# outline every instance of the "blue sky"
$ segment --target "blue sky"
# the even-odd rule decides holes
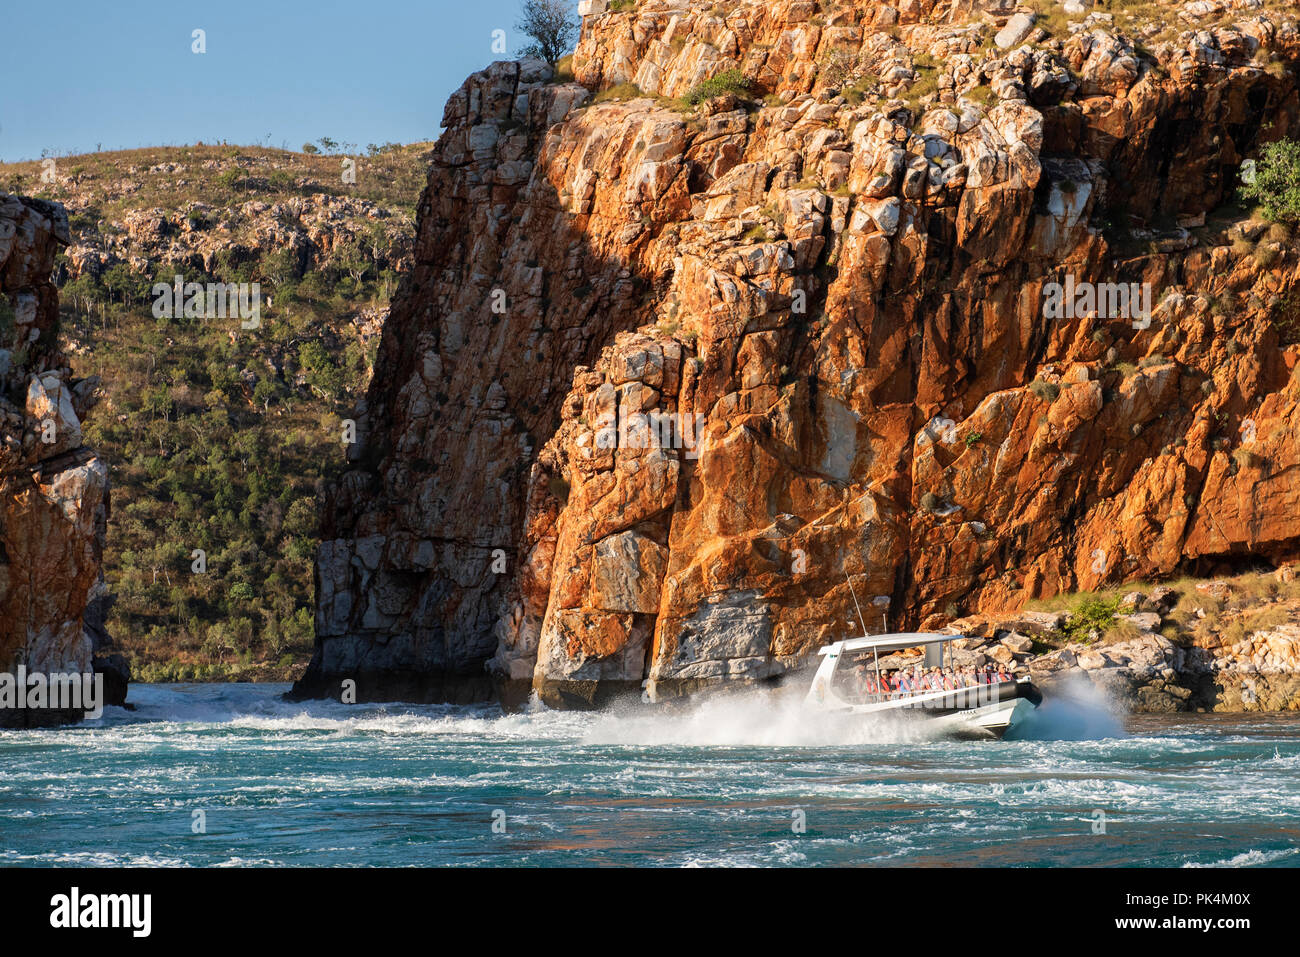
[[[0,162],[95,150],[202,142],[258,143],[295,149],[322,136],[359,145],[435,139],[446,99],[470,73],[503,56],[492,53],[493,30],[504,29],[512,52],[525,42],[514,28],[521,0],[85,0],[51,0],[42,4],[5,0],[0,25],[6,55],[0,59]],[[191,50],[194,29],[205,29],[207,52],[199,56]]]

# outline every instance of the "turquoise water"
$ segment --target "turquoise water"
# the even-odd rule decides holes
[[[1116,720],[1098,700],[1049,698],[1024,740],[982,743],[926,741],[913,726],[845,725],[810,717],[788,698],[755,695],[706,703],[681,712],[559,713],[542,710],[503,716],[496,708],[283,703],[285,685],[132,686],[136,712],[108,708],[102,720],[71,729],[0,732],[0,865],[829,865],[1030,865],[1297,866],[1300,855],[1300,715],[1185,715]]]

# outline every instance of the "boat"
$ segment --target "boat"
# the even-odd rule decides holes
[[[1042,703],[1042,694],[1027,677],[1012,677],[1007,680],[977,680],[964,686],[933,689],[882,691],[882,678],[898,672],[899,658],[882,663],[881,657],[920,648],[925,657],[906,659],[905,670],[936,668],[952,667],[952,642],[962,635],[926,633],[892,633],[841,640],[818,649],[823,659],[814,673],[804,705],[820,711],[845,715],[899,716],[926,722],[925,732],[940,736],[974,739],[998,739],[1019,726]]]

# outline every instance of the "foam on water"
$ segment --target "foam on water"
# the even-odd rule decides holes
[[[911,714],[855,716],[834,715],[804,706],[802,689],[755,689],[693,700],[685,705],[654,709],[628,704],[603,712],[582,738],[588,743],[640,746],[757,747],[836,747],[892,743],[920,743],[941,738],[923,719]],[[1015,732],[1017,740],[1097,740],[1125,736],[1117,706],[1086,681],[1058,686]]]
[[[256,685],[143,687],[133,690],[136,711],[108,707],[103,717],[80,727],[51,732],[66,743],[85,742],[84,728],[114,729],[128,742],[154,745],[179,733],[204,734],[217,725],[231,730],[279,734],[377,735],[571,741],[595,745],[725,747],[839,747],[879,744],[921,743],[939,738],[924,720],[911,715],[847,716],[830,714],[804,706],[802,689],[753,689],[662,706],[623,703],[597,713],[556,712],[536,703],[521,713],[503,714],[494,706],[345,705],[334,701],[288,702]],[[1016,733],[1023,740],[1101,740],[1125,735],[1116,707],[1086,682],[1056,688]]]
[[[867,720],[859,716],[834,715],[804,707],[802,694],[791,690],[757,689],[749,691],[701,698],[683,704],[656,708],[628,704],[600,712],[581,738],[584,743],[646,747],[667,746],[720,747],[830,747],[926,740],[927,734],[922,723],[884,716]]]
[[[1123,737],[1124,733],[1120,707],[1099,689],[1083,678],[1072,678],[1054,685],[1039,707],[1029,714],[1023,725],[1015,730],[1014,737],[1023,740],[1058,740],[1079,741]]]
[[[1095,864],[1156,863],[1168,866],[1293,866],[1300,861],[1295,834],[1300,832],[1300,727],[1293,716],[1147,716],[1127,736],[1111,705],[1085,688],[1055,688],[1018,740],[963,742],[927,739],[925,721],[841,719],[802,708],[800,691],[760,690],[664,706],[626,705],[601,713],[553,712],[539,705],[509,716],[497,708],[285,702],[283,685],[142,686],[130,691],[138,710],[109,709],[98,722],[67,728],[0,733],[0,864],[190,864],[245,867],[266,864],[594,863],[691,864]],[[1104,809],[1116,840],[1101,840],[1090,831],[1095,809]],[[192,810],[206,809],[209,831],[198,840],[189,831]],[[489,824],[498,809],[509,815],[508,836],[494,836]],[[807,834],[791,834],[791,813],[807,813]]]

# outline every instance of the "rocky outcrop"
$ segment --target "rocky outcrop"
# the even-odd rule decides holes
[[[347,476],[328,495],[317,572],[317,656],[297,692],[334,695],[352,677],[360,697],[469,697],[485,693],[484,661],[511,703],[534,691],[553,706],[586,706],[623,692],[662,698],[714,685],[776,678],[857,620],[851,582],[871,627],[936,627],[970,612],[1019,608],[1027,599],[1127,580],[1294,557],[1300,549],[1300,348],[1295,323],[1300,261],[1286,233],[1235,243],[1248,218],[1223,219],[1241,162],[1265,140],[1295,133],[1300,32],[1293,20],[1259,7],[1231,26],[1197,26],[1198,13],[1170,5],[1162,22],[1126,33],[1102,16],[1077,17],[1061,34],[1014,28],[1015,5],[926,0],[889,5],[645,0],[628,11],[589,2],[570,84],[536,61],[493,65],[452,97],[421,208],[415,270],[396,296]],[[698,83],[737,70],[749,85],[690,107]],[[1055,309],[1053,301],[1087,286],[1095,298]]]
[[[122,262],[140,274],[153,275],[162,264],[217,274],[223,259],[233,263],[251,263],[271,253],[289,256],[285,271],[302,272],[322,269],[331,264],[333,255],[348,243],[359,246],[357,252],[378,270],[404,270],[409,264],[411,240],[409,218],[364,199],[316,193],[275,202],[251,200],[223,210],[195,200],[171,212],[160,207],[126,210],[120,221],[106,224],[111,229],[86,228],[67,250],[68,270],[71,279],[86,273],[98,276]]]
[[[1063,612],[1028,612],[976,615],[950,623],[944,630],[967,636],[954,642],[954,660],[959,667],[980,667],[992,661],[1029,676],[1050,694],[1058,685],[1082,682],[1093,685],[1116,704],[1135,712],[1300,710],[1300,599],[1292,588],[1289,595],[1272,595],[1241,605],[1229,601],[1234,588],[1226,581],[1207,581],[1181,591],[1164,586],[1125,595],[1113,628],[1081,634],[1068,627],[1073,615]],[[1295,570],[1285,565],[1280,573],[1289,585]]]
[[[376,275],[388,270],[402,272],[409,268],[414,236],[413,216],[399,204],[375,200],[377,195],[401,193],[395,185],[414,179],[423,168],[424,145],[372,147],[370,156],[320,155],[258,147],[222,147],[198,145],[88,154],[6,165],[0,175],[25,186],[10,191],[55,196],[68,212],[71,240],[54,276],[57,285],[84,276],[102,278],[118,265],[150,280],[167,268],[218,275],[253,266],[274,253],[275,260],[259,278],[275,286],[308,272],[337,268],[340,259],[366,262]]]
[[[0,193],[0,449],[0,670],[15,673],[20,664],[29,672],[89,674],[95,668],[94,651],[109,644],[100,617],[86,611],[92,601],[102,604],[103,583],[100,571],[109,498],[107,464],[83,444],[81,425],[95,400],[97,378],[75,379],[58,348],[58,297],[50,276],[57,250],[70,241],[67,218],[61,205]],[[0,723],[24,723],[79,719],[76,714],[0,710]],[[97,666],[114,675],[114,684],[124,699],[125,676],[107,660]]]

